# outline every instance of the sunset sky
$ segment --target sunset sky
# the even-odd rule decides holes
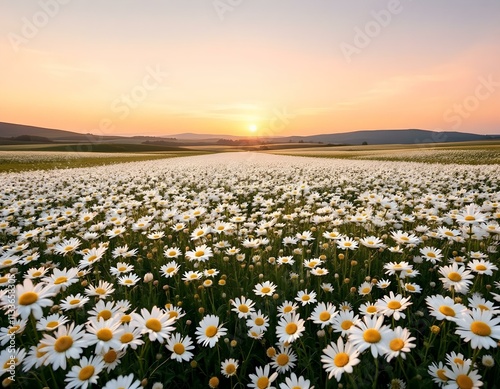
[[[416,128],[494,134],[500,134],[500,0],[387,1],[263,0],[109,0],[103,1],[61,0],[20,1],[0,0],[0,121],[104,135],[166,135],[186,132],[267,136],[320,134],[369,129]]]

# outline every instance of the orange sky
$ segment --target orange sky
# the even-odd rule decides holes
[[[213,2],[186,3],[175,1],[155,2],[109,1],[99,5],[77,0],[68,3],[49,0],[32,4],[4,3],[0,17],[0,121],[108,135],[166,135],[186,132],[273,136],[300,135],[386,128],[414,128],[500,134],[500,79],[498,46],[500,3],[493,1],[442,1],[439,6],[401,0],[398,7],[391,9],[388,1],[356,2],[348,5],[320,1],[278,0],[272,3],[257,0],[216,10]]]

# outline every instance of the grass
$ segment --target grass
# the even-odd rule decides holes
[[[46,151],[69,152],[88,152],[111,153],[127,153],[150,152],[190,151],[192,150],[182,147],[165,145],[143,144],[123,144],[101,143],[67,143],[63,144],[56,144],[10,145],[6,147],[0,147],[0,150],[4,149],[11,150],[29,150]]]
[[[19,152],[16,158],[8,157],[0,151],[0,173],[7,173],[38,170],[68,169],[73,168],[83,168],[122,163],[137,162],[151,160],[156,160],[186,156],[209,154],[211,152],[201,151],[178,151],[170,153],[144,154],[122,154],[118,153],[114,154],[96,156],[91,153],[80,153],[67,159],[63,155],[52,152],[41,152],[37,154],[40,157],[36,160],[33,159],[33,153],[29,153],[26,159],[22,157],[25,152]]]
[[[500,142],[496,141],[486,142],[483,141],[479,142],[470,142],[442,143],[415,145],[411,147],[408,145],[390,145],[340,146],[333,148],[329,147],[307,148],[288,150],[283,149],[267,151],[274,154],[300,156],[325,158],[356,159],[390,161],[413,162],[448,164],[469,164],[473,165],[494,164],[500,164]]]

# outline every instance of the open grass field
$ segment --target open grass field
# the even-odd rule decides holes
[[[412,145],[381,145],[349,146],[305,148],[295,148],[292,150],[285,149],[268,151],[276,154],[315,157],[369,160],[404,161],[411,162],[436,163],[449,164],[500,164],[500,141],[490,141],[488,142],[465,142]]]
[[[0,173],[0,335],[0,364],[3,383],[22,388],[115,388],[119,387],[234,388],[351,388],[420,387],[496,388],[500,358],[500,290],[499,265],[500,177],[498,165],[441,164],[301,157],[251,152],[224,153],[152,160],[73,169]],[[46,157],[84,160],[71,153],[38,152]],[[38,165],[38,154],[16,155]],[[104,154],[101,158],[134,158],[138,156]]]
[[[107,165],[111,164],[171,158],[182,156],[186,156],[210,154],[210,151],[198,150],[175,150],[168,152],[164,151],[144,152],[122,152],[117,150],[113,151],[100,152],[95,150],[91,152],[87,148],[75,149],[69,149],[72,151],[54,151],[42,150],[37,146],[31,147],[23,146],[14,148],[10,146],[0,146],[0,172],[15,172],[31,170],[44,170],[59,169],[78,168]]]

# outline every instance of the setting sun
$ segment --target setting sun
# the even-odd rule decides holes
[[[248,126],[248,130],[253,133],[257,131],[257,125],[255,124],[251,124]]]

